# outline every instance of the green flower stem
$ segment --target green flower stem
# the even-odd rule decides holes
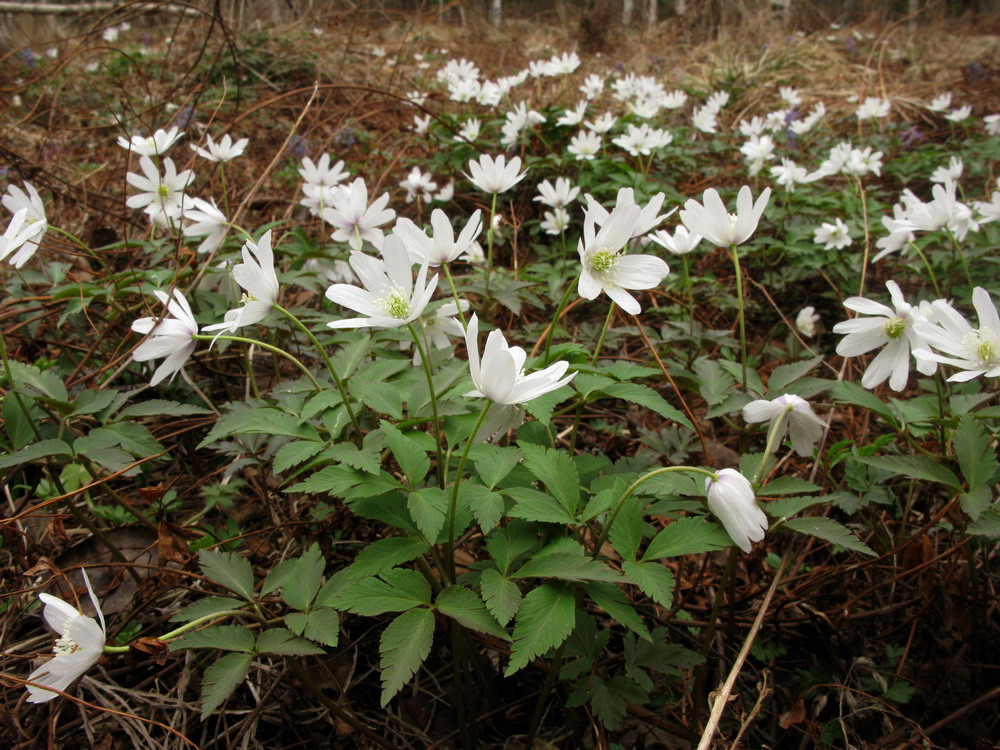
[[[573,289],[578,283],[581,274],[577,274],[573,281],[567,287],[558,305],[546,335],[542,366],[547,367],[549,363],[549,355],[551,342],[555,329],[566,306]]]
[[[953,253],[953,256],[957,256],[960,261],[963,268],[964,274],[970,289],[974,289],[974,286],[967,261],[955,236],[951,229],[946,225],[944,228],[950,240]]]
[[[191,339],[203,341],[213,341],[217,338],[220,340],[233,341],[251,345],[255,345],[280,356],[284,357],[297,366],[302,373],[306,376],[317,391],[322,391],[323,387],[315,378],[307,367],[298,359],[286,351],[274,346],[261,341],[237,336],[222,335],[217,337],[205,334],[194,334]]]
[[[436,395],[428,352],[412,323],[406,324],[419,354],[429,389],[433,419],[433,424],[439,484],[442,490],[446,488],[446,469],[441,448],[441,428]]]
[[[793,405],[788,405],[776,418],[772,420],[769,429],[764,454],[753,481],[753,484],[759,487],[765,476],[764,472],[769,458],[773,450],[775,450],[774,442],[779,431],[782,427],[788,413],[794,409]]]
[[[361,441],[363,434],[359,422],[350,404],[350,400],[344,382],[338,375],[334,365],[324,348],[308,328],[292,313],[279,305],[275,304],[273,308],[288,318],[307,337],[320,353],[326,365],[328,370],[338,389],[352,425],[355,431],[357,439]]]
[[[608,330],[616,308],[616,303],[612,302],[611,303],[590,362],[591,368],[595,365],[603,345]],[[584,403],[581,402],[578,406],[575,415],[569,441],[569,449],[571,454],[575,452],[575,447],[584,407]]]
[[[487,398],[486,403],[477,418],[467,440],[459,461],[449,502],[446,523],[446,527],[448,531],[445,559],[446,570],[443,572],[451,584],[455,582],[454,549],[455,522],[459,489],[468,455],[475,438],[485,419],[492,402]]]
[[[156,637],[158,640],[167,641],[178,637],[186,632],[223,617],[236,616],[246,616],[255,617],[254,613],[244,610],[225,610],[195,619],[161,636]],[[105,645],[103,649],[105,653],[125,653],[129,651],[130,645],[118,646],[111,646]]]
[[[737,290],[738,306],[739,333],[741,349],[741,359],[742,387],[744,392],[746,392],[747,386],[747,349],[745,325],[745,308],[742,281],[742,277],[741,268],[738,255],[738,247],[734,242],[730,247],[733,259]]]
[[[231,215],[230,205],[230,201],[228,193],[227,182],[225,172],[225,161],[219,161],[221,188],[225,211],[225,215],[228,220]]]
[[[491,206],[489,222],[487,232],[487,243],[488,247],[485,286],[485,292],[488,299],[490,294],[490,284],[493,265],[494,227],[494,218],[496,213],[496,209],[498,193],[493,192]]]
[[[449,263],[442,263],[448,283],[452,293],[453,298],[457,307],[458,311],[457,313],[464,331],[467,329],[467,324],[462,307],[460,298],[458,294],[457,289],[450,272]]]
[[[691,282],[688,255],[691,253],[685,253],[682,255],[683,275],[683,285],[688,302],[689,324],[689,332],[692,338],[694,334],[695,314],[693,288]]]
[[[939,298],[943,296],[935,274],[931,265],[927,257],[915,242],[911,240],[908,243],[922,261],[924,264],[927,270],[936,294]]]
[[[611,528],[624,504],[638,487],[648,480],[658,475],[670,472],[685,471],[701,474],[716,480],[719,476],[716,472],[698,467],[686,466],[672,466],[670,467],[662,467],[652,470],[639,478],[628,487],[616,503],[601,534],[594,545],[592,556],[596,558],[608,537]]]

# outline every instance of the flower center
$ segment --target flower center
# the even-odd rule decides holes
[[[988,331],[978,330],[967,333],[962,343],[970,359],[977,362],[983,366],[989,368],[994,366],[1000,358],[1000,338],[995,334]]]
[[[164,184],[160,184],[157,190],[158,194],[163,198],[168,198],[170,195],[170,190],[168,186]]]
[[[58,656],[69,655],[76,652],[81,647],[68,635],[68,621],[64,627],[67,632],[55,641],[53,652]]]
[[[894,317],[886,321],[884,329],[886,334],[890,339],[897,339],[904,335],[908,323],[903,319],[899,317]]]
[[[402,320],[408,318],[410,314],[410,305],[409,300],[399,289],[392,289],[389,293],[382,298],[379,303],[384,312],[391,317]]]
[[[605,273],[614,267],[618,259],[618,254],[608,249],[603,249],[592,256],[590,262],[592,272],[599,274]]]

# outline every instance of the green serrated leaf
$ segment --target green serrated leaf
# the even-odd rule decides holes
[[[771,373],[768,380],[768,394],[784,394],[790,385],[815,369],[822,362],[823,357],[819,356],[811,359],[778,366]]]
[[[658,604],[667,609],[671,608],[675,582],[672,570],[657,562],[635,562],[625,561],[622,567],[626,575],[637,584],[641,591]]]
[[[87,415],[99,412],[107,408],[115,399],[118,395],[117,391],[109,390],[101,391],[93,389],[86,389],[79,394],[74,401],[72,415]]]
[[[488,488],[492,489],[511,473],[514,467],[519,463],[523,456],[522,452],[514,447],[503,447],[485,444],[476,444],[471,455],[480,479]]]
[[[964,512],[974,521],[990,506],[993,498],[992,487],[985,485],[980,485],[970,492],[960,494],[958,498]]]
[[[281,628],[271,628],[260,633],[256,642],[255,651],[260,654],[300,656],[315,655],[325,653],[323,649],[307,640],[299,637],[287,629]]]
[[[424,608],[417,608],[404,613],[393,620],[382,633],[379,646],[382,672],[381,678],[383,687],[380,702],[383,708],[414,674],[429,654],[433,639],[434,625],[434,616],[431,610]]]
[[[570,516],[574,515],[579,504],[580,485],[578,472],[575,464],[566,452],[547,448],[522,441],[519,446],[524,454],[523,466],[543,483],[548,490],[558,501]]]
[[[1000,503],[995,503],[990,508],[981,513],[974,523],[968,527],[967,532],[971,535],[975,535],[993,537],[1000,537]]]
[[[903,456],[888,456],[860,457],[855,459],[861,463],[886,472],[892,475],[900,475],[919,480],[936,482],[947,486],[956,491],[962,491],[961,483],[952,471],[939,463],[928,457],[920,455],[907,455]]]
[[[709,405],[713,406],[722,403],[730,393],[735,381],[716,361],[702,358],[695,363],[693,368],[699,385],[699,392]]]
[[[806,508],[831,501],[831,498],[828,494],[823,496],[787,497],[780,500],[764,503],[763,508],[766,513],[774,518],[788,518],[796,515]]]
[[[190,603],[170,618],[170,622],[187,622],[224,611],[239,609],[244,604],[239,600],[226,597],[209,597]]]
[[[480,583],[481,591],[487,608],[501,625],[505,626],[518,611],[521,601],[520,591],[515,582],[501,576],[496,570],[488,569],[482,572]]]
[[[287,559],[277,563],[268,573],[260,589],[260,595],[264,596],[278,590],[293,573],[298,559]]]
[[[305,480],[285,489],[284,492],[328,493],[335,497],[347,499],[380,495],[395,489],[399,489],[403,486],[387,473],[382,471],[377,477],[346,466],[333,466],[322,469]]]
[[[35,443],[0,458],[0,468],[6,468],[52,456],[73,456],[73,450],[67,442],[57,439],[46,439]]]
[[[295,441],[283,445],[275,455],[273,463],[273,471],[280,474],[286,472],[291,468],[307,461],[323,450],[325,443],[315,441]]]
[[[209,648],[230,651],[252,652],[254,648],[254,641],[253,632],[244,627],[233,625],[221,625],[206,628],[188,633],[170,642],[169,650],[173,652],[183,649],[190,649]]]
[[[496,527],[503,515],[505,506],[502,493],[492,491],[483,485],[469,481],[465,481],[459,484],[459,497],[461,502],[470,508],[476,520],[485,533]]]
[[[407,500],[407,508],[417,527],[426,540],[433,542],[437,539],[444,526],[450,497],[448,493],[437,487],[426,487],[409,493]]]
[[[990,437],[980,421],[970,414],[963,414],[953,435],[953,445],[962,474],[971,492],[989,482],[997,470],[996,450]]]
[[[252,656],[248,653],[234,653],[225,655],[205,670],[202,680],[202,702],[201,717],[203,721],[229,697],[244,680],[249,672]]]
[[[529,550],[537,543],[537,531],[531,525],[515,519],[506,526],[494,530],[487,538],[487,548],[501,573],[506,574],[515,559]]]
[[[532,577],[543,578],[551,578],[572,581],[599,581],[622,582],[622,575],[604,564],[584,555],[558,552],[550,554],[541,554],[528,561],[510,577],[519,579]]]
[[[199,564],[203,574],[212,581],[238,594],[248,601],[253,601],[253,588],[254,582],[252,569],[249,562],[236,553],[228,553],[215,550],[201,550],[199,558]]]
[[[630,496],[623,504],[610,529],[608,537],[614,549],[625,559],[635,560],[642,540],[643,530],[643,502],[634,496]],[[619,485],[613,489],[612,494],[620,497],[626,485],[623,480]]]
[[[360,615],[373,616],[389,612],[401,612],[424,604],[429,605],[431,600],[430,586],[421,574],[415,571],[396,569],[382,572],[381,578],[365,578],[352,581],[327,599],[330,606]]]
[[[322,583],[322,578],[325,567],[325,562],[317,544],[313,543],[302,556],[296,560],[290,574],[283,584],[282,597],[287,605],[294,609],[304,611],[309,608]]]
[[[786,476],[776,478],[758,491],[758,495],[766,497],[774,496],[809,493],[821,491],[821,487],[805,480],[794,477]]]
[[[525,666],[533,659],[560,645],[572,632],[575,622],[575,596],[571,585],[565,582],[555,583],[546,583],[532,590],[524,597],[517,615],[513,636],[514,640],[509,663],[504,675],[509,677]]]
[[[201,449],[225,437],[240,434],[254,434],[277,435],[313,440],[319,440],[319,435],[313,427],[296,416],[275,408],[265,407],[255,407],[231,412],[219,418],[209,433],[197,447]]]
[[[509,513],[511,517],[525,520],[561,524],[575,524],[575,519],[556,499],[545,493],[528,488],[517,487],[504,489],[503,493],[514,500],[515,504]]]
[[[472,591],[461,586],[451,585],[442,590],[435,601],[435,608],[443,614],[455,620],[467,628],[492,635],[503,640],[510,641],[510,637],[507,633],[487,610],[482,600]]]
[[[379,450],[375,448],[369,448],[366,444],[363,450],[351,443],[341,443],[330,448],[330,454],[335,460],[352,468],[360,470],[372,475],[380,474],[381,458]]]
[[[412,486],[418,485],[428,473],[430,465],[430,460],[426,452],[413,440],[401,432],[392,424],[383,420],[381,424],[381,430],[395,459]]]
[[[153,399],[130,405],[116,415],[115,420],[152,416],[190,416],[211,414],[211,411],[205,408],[162,399]]]
[[[761,396],[764,394],[764,388],[759,375],[756,370],[751,367],[747,367],[746,372],[746,383],[748,391]],[[743,371],[740,363],[735,361],[722,359],[717,361],[718,365],[730,375],[735,382],[742,382]]]
[[[353,579],[375,575],[401,564],[410,561],[423,554],[429,549],[429,544],[425,540],[403,537],[390,537],[378,540],[364,547],[358,554],[354,562],[347,570],[347,576]]]
[[[388,416],[395,420],[402,420],[403,414],[402,399],[397,389],[382,382],[370,380],[354,376],[349,382],[349,389],[352,395],[375,412]]]
[[[668,525],[652,539],[641,559],[642,562],[670,557],[722,549],[731,546],[732,541],[726,533],[716,525],[701,518],[681,518]]]
[[[824,517],[811,517],[807,518],[793,518],[785,522],[786,527],[799,532],[816,537],[840,546],[846,549],[871,556],[877,556],[874,552],[845,527],[832,519]]]
[[[898,422],[887,404],[870,392],[849,381],[839,381],[830,390],[830,394],[838,401],[862,407],[878,415],[895,429],[899,428]]]
[[[335,610],[328,608],[320,608],[308,613],[292,612],[285,616],[285,623],[291,631],[297,635],[301,635],[311,640],[334,648],[339,642],[339,615]]]
[[[645,640],[651,640],[651,636],[636,611],[623,592],[618,586],[608,583],[586,583],[583,588],[595,603],[617,622],[631,630]]]
[[[620,382],[611,384],[601,389],[604,393],[613,398],[619,398],[648,408],[665,418],[693,429],[693,427],[687,417],[678,409],[665,400],[661,395],[651,388],[642,384]]]

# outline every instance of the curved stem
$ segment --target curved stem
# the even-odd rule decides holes
[[[287,317],[311,342],[319,352],[325,363],[329,372],[337,387],[358,440],[362,438],[362,431],[355,414],[351,406],[349,397],[343,381],[338,375],[334,365],[324,348],[309,329],[292,313],[279,305],[275,304],[274,309]]]
[[[649,479],[664,473],[680,471],[685,471],[702,474],[714,480],[719,479],[716,472],[698,467],[686,466],[672,466],[670,467],[661,467],[651,471],[639,478],[628,487],[616,503],[601,534],[598,538],[593,549],[592,556],[596,557],[607,539],[612,526],[624,504],[637,488]]]
[[[490,283],[493,264],[494,224],[494,218],[496,213],[497,193],[493,191],[492,198],[490,216],[487,234],[487,241],[488,247],[485,286],[486,297],[489,297],[490,291]]]
[[[743,293],[741,268],[738,255],[738,247],[734,242],[730,247],[732,255],[736,280],[738,304],[738,316],[739,332],[741,351],[741,367],[742,379],[741,383],[744,393],[747,388],[747,353],[745,323],[744,297]]]
[[[764,473],[767,463],[773,449],[775,449],[774,442],[779,432],[783,432],[784,427],[783,422],[790,411],[794,409],[793,405],[789,405],[771,421],[769,428],[764,454],[753,481],[753,484],[759,486],[764,478]]]
[[[446,278],[450,287],[457,309],[458,316],[464,330],[467,330],[467,325],[459,295],[451,274],[450,272],[449,263],[446,262],[441,264],[444,269]]]
[[[942,297],[942,292],[932,267],[927,257],[915,242],[911,240],[908,243],[918,256],[923,262],[927,270],[936,294],[939,298]]]
[[[549,365],[549,355],[551,342],[555,329],[566,306],[570,295],[574,287],[578,282],[580,275],[579,273],[571,283],[567,287],[558,305],[549,327],[545,340],[545,344],[543,358],[543,368]]]
[[[441,489],[445,489],[445,468],[441,447],[441,424],[438,409],[437,400],[428,353],[412,323],[407,323],[407,327],[412,337],[422,364],[428,386],[432,410],[438,478]]]
[[[257,617],[254,613],[246,610],[225,610],[195,619],[161,636],[156,637],[158,640],[165,641],[176,638],[188,631],[223,617],[234,616],[242,616]],[[109,646],[105,645],[103,649],[105,653],[124,653],[128,651],[130,647],[129,645],[119,646]]]
[[[455,582],[454,552],[455,520],[460,483],[470,449],[492,403],[488,398],[486,403],[477,418],[467,440],[459,461],[449,502],[446,524],[448,531],[445,565],[446,565],[445,575],[449,576],[449,582]]]
[[[197,340],[214,342],[216,340],[224,340],[238,342],[258,346],[264,349],[287,359],[297,366],[300,371],[304,374],[317,391],[322,391],[323,388],[310,371],[301,361],[286,351],[275,346],[257,340],[236,336],[227,335],[213,336],[205,334],[193,334],[192,339]]]
[[[612,300],[590,362],[591,368],[595,365],[601,350],[608,330],[616,308],[616,304]],[[578,406],[575,414],[570,436],[569,441],[569,448],[572,455],[575,451],[575,446],[585,404],[582,401]]]

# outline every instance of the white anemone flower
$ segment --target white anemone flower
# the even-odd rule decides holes
[[[697,234],[691,233],[683,224],[677,226],[673,235],[667,230],[658,230],[650,235],[650,239],[676,255],[685,255],[694,251],[704,238]]]
[[[602,146],[602,139],[596,132],[586,131],[580,131],[571,139],[570,143],[567,147],[567,152],[575,157],[576,160],[592,160],[601,152]]]
[[[750,402],[743,407],[743,418],[747,423],[769,422],[769,430],[774,430],[773,445],[773,450],[777,449],[787,433],[790,437],[793,448],[802,457],[810,456],[816,443],[821,437],[826,425],[813,411],[809,403],[797,395],[785,394],[772,400],[761,399]]]
[[[385,193],[368,206],[368,191],[364,179],[359,177],[352,182],[350,186],[339,189],[332,196],[332,204],[322,210],[321,217],[337,229],[330,235],[334,241],[347,242],[356,252],[361,249],[362,241],[366,240],[375,244],[382,240],[383,234],[379,227],[393,220],[396,211],[386,208],[390,198],[389,194]]]
[[[14,214],[21,210],[26,209],[22,227],[24,242],[9,262],[17,268],[22,267],[36,252],[48,228],[48,224],[44,204],[36,189],[29,183],[25,181],[23,190],[12,183],[8,188],[8,194],[3,197],[2,201],[4,206]],[[8,254],[15,248],[12,242],[8,250],[0,249],[0,256]]]
[[[477,209],[470,218],[456,240],[453,227],[445,212],[440,209],[434,209],[431,215],[431,223],[433,230],[433,238],[428,237],[426,233],[409,219],[403,218],[397,221],[392,233],[403,241],[413,263],[426,263],[432,267],[437,267],[444,263],[451,263],[469,250],[482,231],[481,211]]]
[[[302,159],[302,168],[298,171],[305,183],[330,187],[337,185],[349,177],[349,173],[344,170],[344,161],[340,160],[332,166],[330,164],[331,158],[328,153],[324,153],[317,162],[313,162],[310,158],[306,157]]]
[[[817,334],[817,325],[820,321],[820,317],[816,312],[814,306],[806,306],[801,309],[796,317],[795,324],[796,329],[804,336],[811,338]]]
[[[166,357],[154,373],[150,386],[156,386],[169,376],[171,380],[184,365],[197,345],[193,338],[198,332],[198,326],[187,300],[181,292],[175,289],[171,295],[159,290],[154,291],[154,295],[165,306],[172,318],[143,317],[134,321],[131,327],[132,331],[148,336],[132,353],[133,360],[141,362]]]
[[[851,245],[852,239],[850,235],[849,228],[838,216],[833,223],[829,223],[825,222],[815,229],[813,240],[815,244],[823,246],[825,250],[843,249]]]
[[[571,222],[571,217],[566,209],[560,207],[544,213],[543,219],[540,223],[540,228],[550,235],[560,235],[568,228]]]
[[[129,139],[119,136],[117,142],[119,146],[126,150],[144,157],[162,156],[184,135],[176,125],[168,131],[159,128],[152,136],[146,137],[135,135]]]
[[[580,192],[580,188],[572,185],[568,178],[561,177],[556,180],[554,185],[545,179],[537,185],[539,193],[533,200],[554,208],[564,208],[574,201]]]
[[[11,263],[19,268],[28,260],[37,248],[37,243],[30,247],[30,253],[24,250],[29,247],[28,243],[44,231],[45,225],[39,222],[29,223],[27,219],[29,208],[23,208],[15,212],[4,234],[0,239],[0,261],[4,260],[8,255],[18,249],[18,252],[11,258]]]
[[[667,264],[657,256],[637,255],[623,255],[625,248],[642,216],[642,209],[633,203],[625,203],[617,206],[603,221],[598,232],[596,219],[590,210],[585,216],[584,231],[578,247],[582,268],[577,290],[581,296],[592,301],[603,291],[627,313],[637,315],[641,310],[639,303],[627,290],[644,290],[653,288],[660,284],[669,271]]]
[[[842,357],[856,357],[878,348],[882,349],[871,361],[862,379],[861,386],[871,389],[888,379],[890,389],[900,392],[906,385],[908,379],[911,350],[924,350],[929,348],[927,343],[914,324],[923,318],[919,310],[906,302],[897,283],[890,280],[886,284],[894,308],[872,300],[860,297],[852,297],[844,301],[844,306],[869,317],[860,317],[838,323],[833,328],[834,333],[847,335],[837,344],[836,352]],[[918,359],[916,366],[918,371],[926,375],[934,374],[937,363],[928,359]]]
[[[914,353],[918,361],[933,365],[938,362],[958,367],[961,371],[950,376],[948,380],[954,382],[965,382],[979,376],[1000,377],[1000,317],[988,292],[981,287],[976,287],[972,294],[973,305],[979,317],[979,327],[975,328],[945,300],[935,300],[931,305],[934,323],[927,320],[917,321],[916,328],[918,333],[935,352],[929,351],[926,346],[915,349]]]
[[[100,622],[83,614],[74,607],[57,597],[45,593],[38,595],[44,605],[43,616],[47,623],[59,636],[54,646],[55,657],[31,673],[27,679],[33,684],[27,686],[28,693],[27,702],[36,704],[50,701],[57,697],[57,691],[64,691],[99,660],[106,642],[106,624],[101,608],[85,571],[84,578],[88,592]]]
[[[126,180],[141,192],[126,199],[126,205],[131,208],[141,208],[157,225],[165,225],[178,218],[182,213],[186,199],[183,190],[195,179],[192,170],[185,170],[178,173],[172,158],[163,158],[164,171],[162,176],[151,158],[143,155],[140,160],[140,168],[144,174],[126,173]]]
[[[335,284],[327,289],[326,297],[333,302],[360,313],[366,317],[331,321],[327,325],[334,329],[367,327],[394,328],[404,326],[418,318],[423,312],[437,286],[437,274],[427,283],[427,261],[420,264],[415,283],[409,254],[403,239],[393,233],[384,239],[381,260],[357,251],[351,253],[349,264],[363,285],[363,289],[348,284]]]
[[[736,545],[747,554],[752,551],[751,543],[763,540],[764,534],[768,527],[768,518],[757,504],[751,483],[735,469],[721,469],[714,479],[710,477],[706,479],[706,490],[709,509],[723,525],[727,533]]]
[[[185,206],[183,217],[191,223],[184,227],[183,234],[189,237],[205,237],[196,250],[200,254],[214,252],[222,244],[229,226],[228,220],[212,199],[211,202],[198,198],[192,198],[189,206]]]
[[[476,187],[486,193],[504,193],[520,181],[526,175],[527,171],[521,172],[521,158],[515,156],[508,162],[503,154],[494,158],[484,154],[477,160],[472,159],[468,163],[469,174],[465,175]]]
[[[564,377],[569,364],[563,360],[541,370],[526,376],[523,370],[527,355],[521,347],[509,346],[503,334],[497,329],[489,334],[481,359],[478,340],[478,317],[474,314],[469,321],[465,336],[469,360],[470,372],[475,389],[463,395],[470,397],[485,397],[495,404],[514,405],[525,403],[564,386],[574,379],[576,372]]]
[[[689,231],[700,235],[719,247],[728,247],[741,244],[747,240],[756,229],[770,196],[770,188],[765,188],[754,204],[749,186],[742,186],[737,197],[737,214],[729,214],[717,191],[713,188],[707,189],[703,195],[703,204],[691,198],[686,202],[684,208],[680,213],[680,218]]]
[[[227,162],[241,156],[249,142],[249,138],[242,138],[234,143],[231,136],[226,133],[217,144],[210,135],[206,134],[206,149],[191,143],[191,148],[199,155],[212,162]]]
[[[254,324],[265,318],[277,302],[279,286],[274,266],[274,257],[272,249],[271,229],[262,235],[258,243],[247,240],[242,249],[243,262],[233,267],[232,274],[235,281],[244,291],[241,307],[228,311],[225,315],[224,322],[203,327],[203,331],[228,330],[233,333],[237,328]]]

